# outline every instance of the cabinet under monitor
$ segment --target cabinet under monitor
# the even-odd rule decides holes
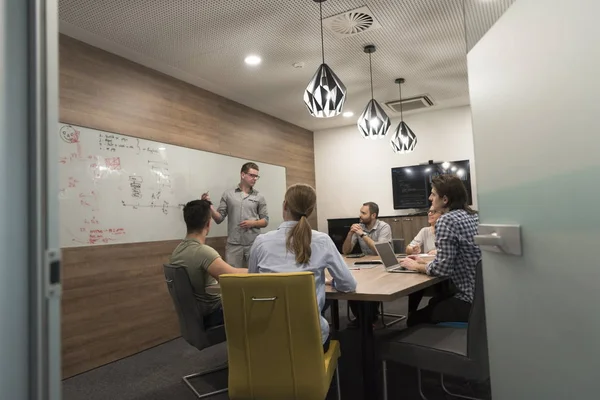
[[[427,216],[394,216],[390,217],[382,217],[379,219],[389,224],[391,228],[393,238],[401,238],[405,239],[405,245],[409,244],[422,228],[428,226]]]

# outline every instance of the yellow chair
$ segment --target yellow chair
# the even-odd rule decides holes
[[[221,275],[220,280],[228,351],[229,379],[228,383],[230,399],[283,400],[321,400],[325,399],[335,371],[336,373],[338,400],[340,396],[339,373],[337,369],[338,359],[341,355],[339,342],[332,339],[328,352],[323,354],[320,326],[315,287],[314,275],[309,272],[294,273],[246,274]]]

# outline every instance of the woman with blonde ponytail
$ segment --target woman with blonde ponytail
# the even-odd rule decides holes
[[[296,184],[289,187],[285,195],[283,206],[283,222],[278,229],[258,236],[251,248],[248,269],[250,273],[277,273],[306,271],[314,273],[319,311],[322,311],[325,305],[325,269],[328,269],[333,278],[332,284],[338,291],[349,292],[356,290],[356,282],[332,240],[327,234],[312,230],[308,219],[315,209],[316,203],[316,192],[312,186],[304,184]],[[329,340],[329,326],[327,321],[322,315],[320,321],[324,351],[327,351]]]

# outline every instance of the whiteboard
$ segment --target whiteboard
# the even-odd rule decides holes
[[[235,187],[239,183],[241,166],[248,160],[101,131],[73,125],[59,124],[59,167],[60,241],[61,247],[69,247],[181,239],[187,234],[181,208],[189,201],[199,199],[202,193],[209,191],[211,199],[217,208],[223,191]],[[283,220],[281,207],[286,189],[286,171],[284,167],[258,162],[260,178],[255,187],[266,199],[269,215],[269,224],[262,232],[276,229]],[[209,237],[227,236],[227,219],[220,224],[212,223]]]

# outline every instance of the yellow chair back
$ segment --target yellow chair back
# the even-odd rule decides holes
[[[332,376],[326,367],[330,360],[326,360],[323,352],[314,277],[309,271],[299,273],[245,274],[221,275],[220,281],[227,339],[229,366],[229,398],[234,399],[286,400],[291,399],[325,399]],[[336,366],[340,347],[336,344],[337,354],[334,361]]]

